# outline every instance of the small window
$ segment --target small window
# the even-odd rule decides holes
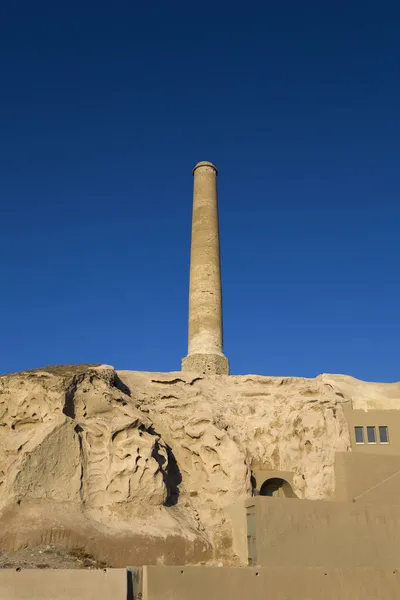
[[[373,426],[368,426],[367,429],[367,436],[368,444],[376,444],[376,434],[375,427]]]
[[[355,438],[356,444],[364,444],[364,438],[363,427],[359,426],[356,426],[355,429]]]
[[[386,426],[379,426],[379,439],[381,444],[387,444],[389,443],[388,434],[388,427]]]

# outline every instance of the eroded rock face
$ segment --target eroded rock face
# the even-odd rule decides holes
[[[151,415],[155,428],[174,450],[183,476],[182,491],[194,497],[198,510],[221,508],[233,503],[242,497],[250,494],[250,469],[255,463],[272,470],[294,471],[295,492],[300,497],[315,499],[331,496],[334,492],[334,452],[348,450],[350,446],[348,426],[341,406],[347,402],[346,398],[337,394],[331,384],[325,383],[323,376],[313,379],[247,376],[203,378],[172,374],[157,375],[134,372],[121,372],[120,377],[131,388],[132,398],[141,411]]]
[[[9,545],[14,546],[37,538],[37,529],[42,529],[42,535],[47,539],[53,530],[71,531],[72,538],[63,541],[72,545],[84,528],[92,529],[91,538],[119,535],[126,536],[132,523],[139,534],[146,533],[146,519],[153,521],[147,528],[157,535],[157,525],[163,535],[181,535],[174,519],[165,519],[164,531],[159,527],[160,515],[152,515],[152,510],[160,510],[167,501],[169,492],[167,482],[168,460],[167,449],[161,438],[152,430],[152,423],[145,413],[138,412],[112,367],[104,366],[88,367],[54,368],[0,377],[0,509],[16,520],[15,529],[21,517],[11,509],[16,506],[25,523],[29,521],[24,512],[29,504],[29,513],[35,512],[37,518],[28,526],[25,541],[20,529],[17,536],[8,537]],[[3,543],[13,525],[9,522],[8,531],[3,529]],[[138,526],[139,515],[145,513],[142,525]],[[70,517],[76,513],[76,527]]]
[[[124,392],[116,388],[116,374],[112,367],[100,366],[57,372],[57,370],[29,372],[0,378],[1,392],[0,400],[2,427],[0,435],[0,461],[2,472],[0,503],[14,497],[46,498],[61,501],[79,501],[93,507],[110,506],[135,499],[154,505],[162,505],[168,495],[160,463],[166,460],[166,449],[159,437],[151,433],[151,421],[143,414],[138,413]]]
[[[235,560],[223,509],[251,495],[251,469],[255,464],[294,473],[294,491],[301,498],[325,498],[335,493],[334,454],[350,449],[349,432],[342,408],[350,396],[341,378],[335,389],[335,376],[321,376],[314,379],[237,376],[196,377],[186,373],[143,373],[130,371],[116,372],[111,366],[54,367],[0,377],[0,544],[9,551],[28,544],[57,543],[70,547],[79,544],[113,566],[156,562],[169,564]]]

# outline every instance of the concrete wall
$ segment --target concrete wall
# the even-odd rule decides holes
[[[386,600],[399,600],[400,571],[393,569],[356,568],[260,567],[253,568],[177,567],[150,566],[141,568],[123,569],[110,569],[105,571],[71,570],[23,570],[19,572],[9,569],[0,570],[0,600],[205,600],[242,600],[248,598],[259,600],[270,598],[277,600],[338,600],[374,600],[378,598]]]
[[[398,455],[364,452],[350,452],[348,453],[337,453],[335,459],[335,471],[336,485],[335,496],[337,500],[370,502],[396,505],[400,503],[400,463]]]
[[[0,570],[0,600],[190,600],[201,600],[205,598],[223,600],[242,600],[249,597],[255,600],[270,598],[277,600],[297,600],[305,598],[309,600],[373,600],[380,598],[387,600],[398,600],[400,585],[400,572],[394,569],[348,568],[341,569],[280,567],[240,568],[194,567],[158,567],[153,566],[134,569],[110,569],[106,571],[70,570],[23,570],[19,572],[9,569]]]
[[[395,506],[346,502],[318,501],[256,497],[246,502],[247,507],[254,506],[256,525],[256,556],[251,557],[254,564],[265,566],[344,568],[347,567],[371,567],[387,569],[398,567],[400,562],[400,506]]]
[[[24,569],[19,572],[14,569],[0,569],[0,600],[7,600],[127,600],[127,573],[125,569],[85,570],[44,570]]]
[[[393,569],[370,569],[366,568],[352,569],[296,568],[292,567],[276,568],[270,567],[248,568],[188,567],[143,567],[143,600],[224,600],[244,600],[248,598],[255,600],[265,600],[269,598],[276,600],[373,600],[381,599],[388,600],[399,600],[400,573]]]

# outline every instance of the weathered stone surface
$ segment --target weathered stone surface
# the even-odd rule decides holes
[[[342,407],[347,399],[337,395],[331,385],[325,384],[323,376],[313,379],[248,376],[230,376],[198,377],[175,373],[163,375],[121,372],[120,376],[132,391],[132,398],[138,402],[138,407],[151,416],[155,427],[166,443],[172,447],[183,476],[182,490],[189,486],[189,494],[198,491],[193,497],[199,511],[207,507],[220,508],[236,501],[242,496],[250,492],[250,467],[254,464],[261,464],[267,469],[294,471],[294,488],[298,496],[317,499],[331,496],[334,490],[334,455],[336,451],[347,451],[350,447],[349,431]]]
[[[331,384],[337,393],[342,393],[345,398],[352,402],[352,406],[354,410],[398,410],[400,407],[400,382],[391,383],[365,382],[346,375],[336,375],[324,374],[323,379],[326,384]]]
[[[167,492],[159,462],[167,454],[160,438],[149,432],[152,424],[144,414],[140,415],[115,385],[116,375],[112,367],[100,366],[60,374],[44,370],[0,378],[1,394],[2,428],[0,438],[0,461],[2,468],[1,502],[16,496],[52,499],[60,501],[82,501],[93,507],[103,507],[139,499],[158,506],[165,501]]]
[[[117,372],[110,366],[83,366],[55,367],[0,377],[0,545],[10,550],[29,545],[57,543],[66,547],[83,546],[98,558],[112,565],[224,561],[228,563],[234,561],[224,509],[251,494],[250,473],[255,464],[267,469],[293,472],[293,491],[301,498],[317,499],[331,497],[335,491],[334,452],[350,450],[349,432],[343,409],[346,402],[367,396],[366,386],[374,385],[339,376],[323,375],[313,379],[248,376],[196,376],[189,373],[145,373],[130,371]],[[382,395],[387,390],[379,384]]]

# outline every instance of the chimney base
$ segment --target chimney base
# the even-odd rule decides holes
[[[229,375],[229,361],[224,355],[212,354],[191,354],[182,359],[182,371],[205,375]]]

